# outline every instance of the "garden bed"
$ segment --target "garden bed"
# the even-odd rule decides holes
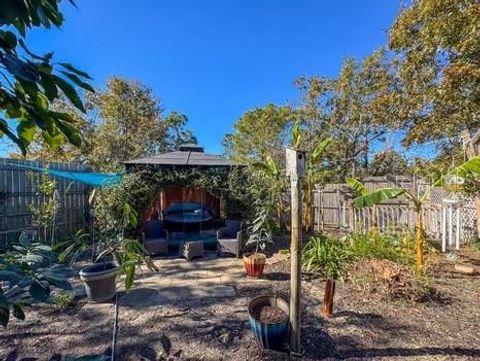
[[[324,280],[311,275],[304,275],[303,290],[303,344],[305,348],[304,360],[330,359],[421,360],[472,360],[480,358],[480,317],[479,312],[480,276],[459,273],[454,270],[454,264],[441,257],[430,259],[428,271],[435,279],[436,298],[420,303],[403,300],[389,300],[361,291],[352,283],[338,283],[333,317],[325,321],[319,314],[323,295]],[[249,330],[246,307],[250,298],[261,293],[270,292],[288,297],[289,281],[289,265],[287,260],[266,266],[263,280],[253,280],[241,278],[233,283],[236,297],[200,298],[194,301],[158,304],[151,298],[152,290],[147,288],[137,288],[121,301],[119,323],[119,342],[120,360],[227,360],[231,361],[258,360],[288,360],[288,355],[275,352],[261,352]],[[12,320],[8,328],[0,336],[0,359],[14,361],[30,358],[41,360],[59,360],[66,355],[82,355],[98,352],[109,352],[114,309],[112,304],[91,305],[81,296],[64,311],[54,310],[52,306],[40,306],[28,313],[26,321]],[[480,268],[480,254],[463,250],[459,260]]]

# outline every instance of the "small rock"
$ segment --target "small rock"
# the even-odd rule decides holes
[[[218,338],[221,343],[226,344],[229,342],[230,338],[230,336],[228,332],[224,332],[226,333],[222,333]]]
[[[474,267],[467,265],[455,264],[455,266],[454,267],[457,272],[465,274],[471,274],[469,275],[475,274],[475,270]]]

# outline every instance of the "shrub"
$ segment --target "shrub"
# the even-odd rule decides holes
[[[373,236],[368,234],[362,234],[354,233],[343,238],[346,245],[347,258],[351,261],[365,259],[378,259],[389,260],[400,264],[409,265],[413,263],[413,257],[409,249],[406,249],[407,241],[404,237],[400,237],[393,235],[386,234]]]
[[[312,237],[302,250],[302,265],[305,270],[312,271],[320,271],[330,278],[336,279],[341,276],[342,264],[347,258],[347,254],[345,244],[338,240],[330,238],[323,234],[319,234]]]

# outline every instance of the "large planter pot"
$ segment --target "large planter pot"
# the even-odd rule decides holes
[[[243,256],[245,270],[248,276],[253,277],[261,277],[265,266],[266,258],[265,254],[259,253],[245,253]]]
[[[280,350],[284,346],[289,329],[289,303],[280,297],[276,296],[261,295],[263,296],[258,296],[251,300],[248,307],[250,327],[255,336],[257,341],[262,348],[267,349]],[[284,319],[277,320],[274,322],[263,322],[259,318],[259,310],[266,306],[274,307],[282,311],[285,315]]]
[[[118,271],[118,265],[114,262],[106,262],[85,266],[79,273],[81,278],[84,283],[88,299],[92,302],[103,302],[111,299],[114,297],[116,290],[116,279]]]

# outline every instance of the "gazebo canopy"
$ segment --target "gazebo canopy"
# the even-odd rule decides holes
[[[122,162],[128,167],[138,165],[149,165],[161,167],[174,166],[212,167],[226,167],[239,166],[240,164],[218,155],[209,154],[204,152],[204,148],[196,144],[183,144],[175,151],[126,161]]]

